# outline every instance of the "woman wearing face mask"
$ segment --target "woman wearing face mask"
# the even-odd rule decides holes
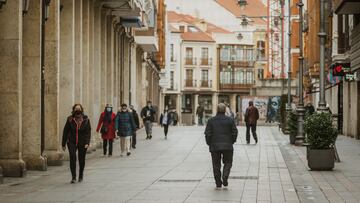
[[[123,154],[126,150],[128,157],[131,153],[130,152],[130,144],[131,138],[135,131],[137,126],[136,126],[132,113],[128,112],[127,105],[122,103],[121,107],[116,116],[115,127],[117,131],[117,133],[120,138],[121,155],[119,156],[123,156]]]
[[[83,107],[79,104],[75,104],[72,109],[72,114],[67,119],[63,132],[62,143],[62,147],[64,151],[67,144],[70,160],[70,168],[72,176],[71,184],[76,182],[76,151],[78,151],[79,169],[79,177],[78,182],[82,182],[83,178],[83,174],[85,165],[85,158],[87,149],[89,146],[91,135],[91,128],[90,121],[87,116],[83,112]]]
[[[104,112],[101,113],[97,127],[96,131],[98,132],[100,131],[103,141],[103,155],[106,156],[107,152],[107,147],[108,149],[108,157],[112,156],[113,146],[113,141],[115,137],[115,113],[113,113],[113,109],[111,105],[107,104],[105,108]]]
[[[168,109],[169,108],[165,107],[164,112],[161,114],[160,119],[160,123],[161,127],[165,127],[164,128],[165,139],[167,139],[168,129],[171,122],[171,116],[169,112],[168,113]]]

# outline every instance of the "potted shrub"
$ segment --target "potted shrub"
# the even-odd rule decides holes
[[[288,120],[289,134],[290,144],[295,144],[296,137],[297,133],[298,124],[296,111],[291,111],[288,116]]]
[[[306,140],[308,144],[307,149],[307,155],[308,165],[311,170],[332,170],[334,167],[335,152],[334,147],[335,143],[338,133],[337,129],[332,126],[332,118],[330,113],[314,113],[306,118],[304,125],[304,130],[307,136]]]

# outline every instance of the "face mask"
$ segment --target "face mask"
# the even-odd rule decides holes
[[[112,110],[112,108],[111,107],[107,107],[107,112],[111,112]]]

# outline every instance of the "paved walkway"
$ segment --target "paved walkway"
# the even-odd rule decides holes
[[[0,185],[0,202],[8,203],[19,202],[24,203],[57,202],[61,203],[74,202],[98,203],[121,202],[227,202],[271,202],[275,203],[288,202],[356,202],[360,197],[360,169],[353,166],[360,166],[360,156],[355,150],[360,151],[360,143],[347,138],[339,138],[340,156],[343,162],[337,165],[334,172],[311,172],[306,169],[305,149],[288,145],[288,137],[280,134],[276,127],[258,127],[260,138],[259,144],[245,145],[244,127],[239,127],[239,138],[235,146],[234,161],[228,189],[216,190],[212,174],[210,155],[203,136],[204,127],[172,127],[167,140],[163,139],[161,128],[154,128],[154,136],[151,141],[145,140],[143,131],[139,136],[139,142],[137,148],[130,157],[119,157],[118,142],[115,143],[115,154],[110,158],[101,156],[100,150],[88,156],[87,164],[83,183],[70,184],[70,175],[67,161],[63,167],[50,167],[48,171],[44,172],[29,171],[27,178],[5,178],[5,184]],[[351,157],[342,155],[352,153]]]

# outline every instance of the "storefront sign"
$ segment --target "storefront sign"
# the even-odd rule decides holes
[[[344,76],[348,73],[350,72],[350,63],[336,63],[332,65],[331,64],[330,68],[332,71],[332,75],[335,76]]]
[[[349,81],[349,82],[353,81],[357,81],[360,79],[356,78],[359,76],[355,73],[348,73],[343,77],[345,77],[345,81]]]

